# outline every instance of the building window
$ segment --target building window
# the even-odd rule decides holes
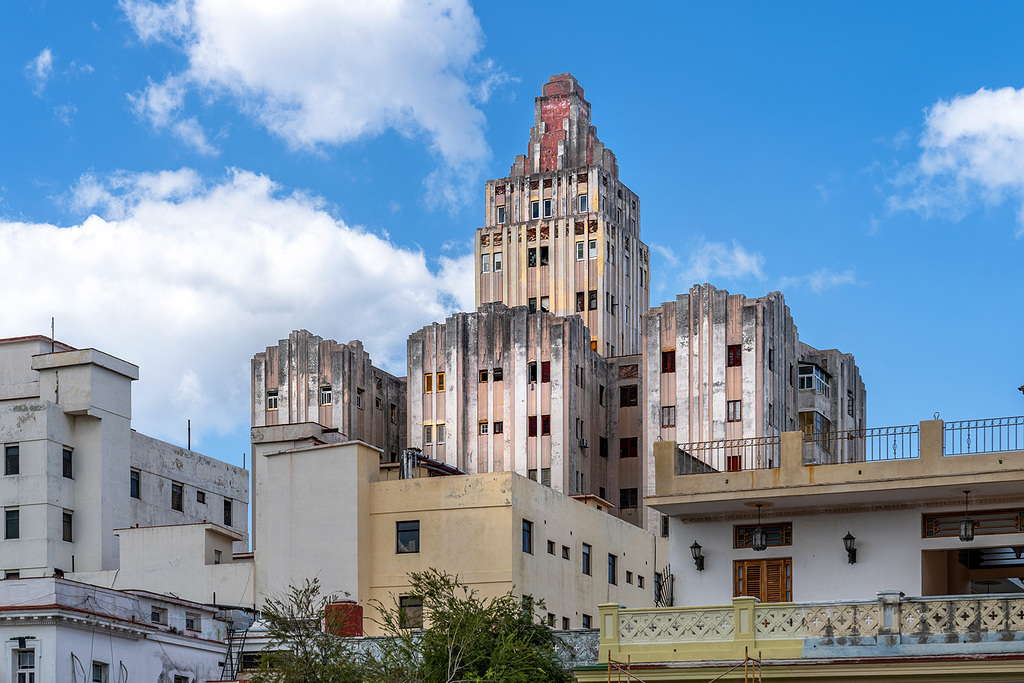
[[[596,290],[589,290],[588,295],[588,310],[597,310],[597,301],[598,299]]]
[[[620,490],[620,509],[634,509],[638,507],[638,488],[625,488]]]
[[[550,374],[551,376],[550,367],[550,361],[541,361],[541,382],[546,383],[550,382]]]
[[[588,200],[588,194],[580,194],[578,198],[578,205],[580,213],[587,213],[589,209]]]
[[[392,403],[390,406],[390,420],[392,424],[397,424],[397,404]]]
[[[581,557],[581,565],[582,573],[586,575],[591,575],[591,546],[587,543],[582,544]]]
[[[570,560],[570,548],[567,546],[562,545],[562,558],[566,560]]]
[[[4,538],[9,540],[20,538],[20,510],[16,509],[5,509],[5,531]]]
[[[445,443],[445,423],[439,423],[441,422],[435,424],[434,434],[435,444],[441,445]]]
[[[629,584],[633,584],[633,573],[627,569],[626,574],[626,583]]]
[[[547,550],[548,554],[554,555],[555,553],[555,542],[551,540],[547,540]]]
[[[400,521],[396,522],[396,554],[419,553],[420,527],[420,523],[418,519],[411,521]]]
[[[769,349],[768,356],[768,368],[770,371],[774,370],[774,349]]]
[[[541,415],[541,434],[542,436],[551,434],[551,419],[550,415]]]
[[[537,365],[536,361],[530,361],[528,364],[528,383],[536,383],[538,378],[537,373]]]
[[[592,619],[591,615],[583,614],[582,617],[582,627],[585,629],[592,629]]]
[[[576,312],[581,312],[585,310],[586,306],[586,296],[584,292],[576,292]]]
[[[608,583],[612,585],[617,585],[617,556],[609,553],[608,558]]]
[[[637,579],[637,584],[638,588],[643,589],[644,589],[644,576],[638,574]]]
[[[65,510],[62,515],[62,540],[66,542],[73,542],[73,512]]]
[[[552,203],[553,205],[552,199],[548,198],[543,200],[544,217],[552,217]]]
[[[154,606],[151,609],[151,623],[156,624],[167,624],[167,611],[168,610]]]
[[[399,597],[399,627],[406,629],[419,629],[423,627],[423,605],[422,598],[418,596],[404,595]]]
[[[183,511],[183,485],[179,483],[171,483],[171,509],[177,511]]]
[[[766,535],[767,546],[787,546],[792,545],[792,522],[773,524],[762,524],[761,527]],[[758,525],[735,525],[734,530],[734,549],[753,547],[753,533]]]
[[[436,386],[437,392],[445,392],[445,372],[437,372]]]
[[[433,373],[424,373],[424,393],[433,393]]]
[[[831,432],[831,421],[823,415],[815,411],[799,412],[799,428],[804,434],[804,441],[810,441],[814,440],[815,435],[821,435]],[[825,450],[830,452],[832,441],[831,439],[819,438],[817,442],[820,447]]]
[[[4,471],[5,475],[18,475],[20,472],[20,447],[16,445],[5,446],[4,453]]]
[[[585,257],[584,241],[576,241],[575,244],[575,255],[577,261],[583,261]]]
[[[567,617],[562,617],[562,630],[570,630],[570,619]]]
[[[548,296],[544,296],[540,298],[540,310],[543,312],[550,312],[550,300]]]
[[[214,549],[214,565],[218,565],[222,563],[222,551]]]
[[[140,486],[140,482],[141,474],[139,470],[132,469],[130,472],[130,498],[140,499],[141,495]]]
[[[383,403],[382,399],[378,396],[376,397],[375,398],[375,408],[378,410],[382,410]]]
[[[493,255],[493,272],[501,272],[503,269],[503,259],[502,252],[495,252]]]
[[[776,559],[734,561],[734,596],[750,596],[758,598],[760,602],[788,602],[792,600],[792,558],[780,558]]]
[[[604,401],[605,387],[604,385],[599,385],[599,405],[603,406],[605,403]]]
[[[528,299],[528,307],[529,313],[533,314],[537,312],[537,297],[532,297]]]
[[[540,202],[537,200],[531,200],[531,219],[538,219],[540,216]]]
[[[185,629],[191,631],[199,631],[201,624],[201,618],[199,614],[186,612],[185,617]]]
[[[91,679],[92,683],[109,683],[109,664],[95,661],[92,661],[92,677]]]
[[[740,400],[734,400],[730,401],[727,401],[727,422],[739,422],[742,418],[742,409]]]
[[[62,473],[64,478],[73,479],[73,450],[66,447],[62,451]]]
[[[483,421],[479,423],[479,435],[488,435],[488,422]]]
[[[268,411],[271,410],[278,410],[278,390],[271,390],[267,392],[266,407]]]
[[[225,498],[223,505],[223,522],[225,526],[230,527],[232,526],[232,516],[233,504],[231,499]]]
[[[742,350],[740,344],[727,345],[727,367],[737,367],[742,365]]]
[[[597,239],[591,239],[588,243],[589,259],[593,260],[597,258],[598,249],[597,248]]]
[[[661,536],[665,538],[669,536],[669,516],[661,516]]]
[[[533,535],[532,533],[533,525],[532,521],[524,519],[522,521],[522,549],[524,553],[533,554]]]
[[[549,265],[549,246],[542,246],[539,248],[540,266],[545,266]]]
[[[498,434],[503,433],[503,421],[497,421],[493,423],[493,433]]]
[[[537,436],[537,416],[528,416],[528,436],[533,437]]]
[[[675,422],[676,406],[662,406],[661,411],[661,428],[671,428],[676,426]]]
[[[328,385],[320,387],[320,405],[323,406],[332,405],[333,401],[332,392],[332,387]]]
[[[673,373],[677,370],[675,368],[676,362],[675,353],[675,349],[662,351],[661,357],[662,373]]]
[[[13,651],[13,656],[15,663],[15,679],[16,683],[36,683],[35,651],[32,649],[19,649]]]
[[[356,407],[361,410],[364,408],[364,389],[356,389]]]
[[[496,206],[496,222],[499,224],[504,224],[506,217],[506,208],[504,205]]]
[[[830,376],[815,365],[800,365],[798,369],[798,389],[813,389],[818,393],[827,398],[830,397]]]
[[[479,371],[479,382],[487,382],[488,380],[488,371],[487,369],[483,369]]]
[[[491,266],[491,253],[485,253],[481,255],[481,273],[489,273]]]
[[[599,456],[604,458],[608,458],[608,439],[603,436],[599,436]]]
[[[548,627],[553,628],[555,625],[556,615],[552,613],[547,613],[546,618],[546,623]]]
[[[637,385],[629,385],[620,387],[620,407],[638,406],[638,389]]]
[[[620,458],[630,458],[638,456],[638,437],[632,437],[630,438],[620,438]]]
[[[537,263],[537,248],[527,248],[527,263],[528,267],[536,267]]]

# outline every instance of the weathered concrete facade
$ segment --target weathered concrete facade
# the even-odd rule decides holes
[[[820,440],[822,432],[846,432],[852,430],[864,430],[866,422],[866,390],[853,356],[835,349],[819,350],[801,342],[799,346],[800,358],[797,373],[799,428],[810,437]],[[855,462],[864,459],[864,453],[858,453],[851,442],[847,442],[846,448],[831,448],[831,438],[824,442],[808,444],[806,458],[819,462],[833,462],[838,461]]]
[[[585,100],[583,90],[570,74],[553,75],[536,101],[535,124],[531,129],[528,155],[517,155],[508,177],[487,181],[485,188],[485,225],[475,232],[476,280],[476,305],[495,302],[563,315],[580,315],[592,335],[590,342],[595,350],[606,356],[640,352],[640,316],[649,306],[649,249],[640,239],[640,199],[619,180],[615,156],[597,137],[596,127],[590,124],[590,104]]]
[[[305,330],[298,330],[252,358],[252,427],[258,427],[305,422],[312,422],[337,431],[349,439],[362,441],[382,449],[384,460],[395,462],[406,444],[406,381],[374,366],[370,357],[359,340],[343,344],[314,335]]]
[[[12,577],[38,577],[63,572],[117,569],[120,560],[116,529],[137,525],[196,523],[209,519],[222,523],[239,533],[239,548],[248,547],[248,476],[245,470],[137,433],[131,429],[131,382],[138,377],[138,367],[94,349],[79,350],[38,336],[0,340],[0,446],[3,450],[0,502],[4,515],[4,532],[0,541],[0,570]]]

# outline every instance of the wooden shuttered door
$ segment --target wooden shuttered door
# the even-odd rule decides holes
[[[760,560],[738,561],[734,562],[734,595],[756,597],[761,602],[788,602],[792,600],[792,565],[791,558],[779,558]]]

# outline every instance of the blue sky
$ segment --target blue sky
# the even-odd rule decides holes
[[[196,448],[236,463],[248,449],[248,362],[251,355],[300,327],[339,341],[361,338],[379,364],[403,375],[406,335],[472,302],[471,240],[482,218],[482,180],[506,175],[516,153],[525,153],[534,99],[550,74],[572,71],[586,90],[600,138],[617,153],[621,178],[642,197],[642,237],[653,249],[653,302],[669,300],[697,281],[751,296],[781,289],[805,342],[854,353],[868,388],[868,421],[874,426],[912,423],[933,416],[962,419],[1022,414],[1024,312],[1024,77],[1023,8],[1013,3],[649,3],[627,8],[620,3],[491,3],[179,1],[66,2],[31,0],[0,5],[0,123],[0,337],[47,332],[53,314],[59,338],[75,346],[99,348],[141,365],[134,422],[138,429],[181,444],[190,418]]]

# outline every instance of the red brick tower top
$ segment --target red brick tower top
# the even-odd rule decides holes
[[[530,132],[530,140],[527,155],[518,155],[509,175],[522,175],[597,165],[609,171],[613,177],[619,177],[614,153],[603,145],[597,137],[597,128],[591,124],[591,104],[586,101],[583,89],[571,74],[565,73],[551,76],[543,88],[542,95],[535,100],[535,123]]]

